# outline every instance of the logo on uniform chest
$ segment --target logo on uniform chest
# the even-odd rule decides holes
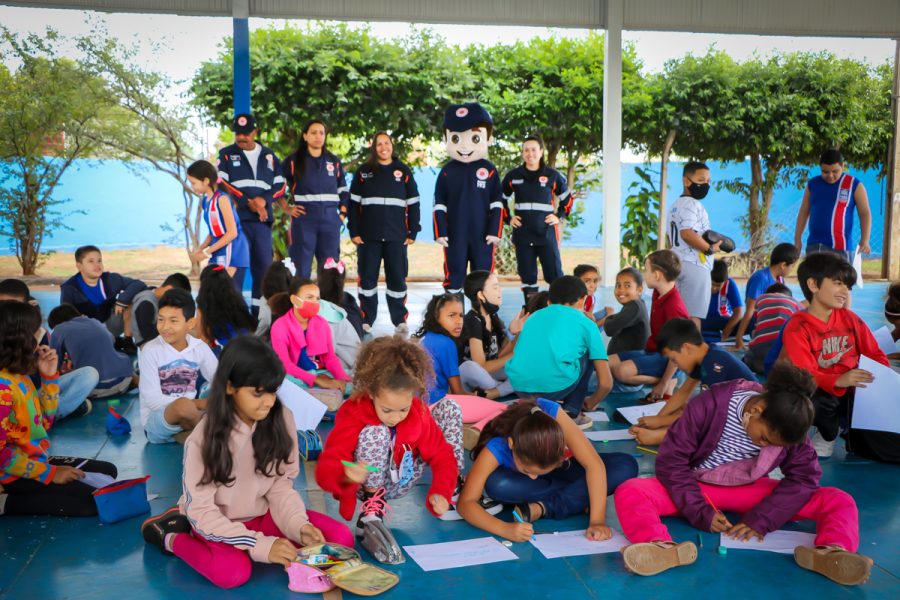
[[[841,188],[839,192],[838,197],[838,202],[844,204],[849,202],[850,196],[850,190]]]
[[[326,161],[325,165],[326,171],[327,171],[329,175],[334,175],[335,171],[335,163]]]
[[[396,183],[401,181],[403,175],[402,171],[398,169],[393,171],[393,175],[395,179]]]
[[[477,170],[475,174],[477,179],[476,186],[481,189],[486,189],[486,181],[490,174],[486,168],[482,167]]]

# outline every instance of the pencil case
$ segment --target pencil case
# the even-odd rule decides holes
[[[92,492],[96,504],[100,521],[105,524],[113,524],[142,514],[149,513],[151,509],[147,496],[146,481],[151,477],[149,475],[139,478],[115,482]]]
[[[109,407],[107,416],[106,417],[106,429],[109,434],[114,436],[129,435],[132,429],[128,420],[116,411],[113,407]]]
[[[327,543],[302,548],[298,551],[297,560],[288,567],[289,587],[291,591],[306,593],[324,593],[336,587],[354,594],[365,596],[372,596],[380,594],[394,587],[399,581],[398,575],[362,561],[361,557],[355,549],[332,543]]]

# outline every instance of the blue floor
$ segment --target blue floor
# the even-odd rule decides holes
[[[823,461],[823,485],[835,485],[851,493],[860,506],[861,552],[873,557],[876,564],[868,585],[846,589],[796,566],[791,556],[749,551],[733,551],[723,557],[716,553],[716,536],[705,532],[699,558],[694,565],[646,579],[626,573],[618,554],[547,560],[527,542],[511,547],[520,560],[462,569],[425,573],[412,561],[386,568],[400,575],[401,583],[383,596],[389,598],[589,598],[633,596],[637,598],[671,597],[703,597],[834,598],[900,598],[900,511],[900,481],[898,468],[848,456],[839,448],[833,458]],[[287,577],[278,566],[255,565],[252,579],[242,588],[225,592],[216,588],[176,558],[163,556],[157,549],[146,547],[138,531],[142,517],[105,527],[94,519],[0,517],[0,597],[37,599],[126,597],[130,599],[191,598],[300,598],[287,589]],[[117,464],[121,479],[149,474],[148,491],[159,496],[150,502],[155,514],[175,504],[181,492],[181,445],[149,446],[141,433],[137,395],[122,397],[120,408],[138,431],[123,439],[108,438],[103,426],[105,403],[99,402],[94,413],[85,418],[62,422],[52,431],[52,453],[96,458]],[[408,497],[391,502],[395,512],[390,524],[400,544],[421,544],[486,536],[463,522],[441,522],[424,510],[425,486],[419,485]],[[854,309],[874,328],[881,326],[885,285],[870,284],[853,296]],[[310,464],[295,484],[310,508],[337,516],[336,503],[316,488]],[[642,475],[653,474],[654,456],[637,451],[633,442],[597,443],[598,450],[637,453]],[[437,285],[412,285],[409,303],[412,328],[418,325],[424,304]],[[585,518],[573,518],[562,521],[539,521],[537,531],[564,531],[584,528]],[[678,518],[664,519],[677,540],[696,540],[698,532]],[[507,321],[522,302],[517,289],[505,289],[503,317]],[[633,404],[636,396],[616,395],[601,405],[611,415],[616,407]],[[385,334],[390,328],[385,310],[375,331]],[[619,528],[611,500],[608,511],[610,525]],[[788,526],[812,532],[811,522]],[[52,306],[52,298],[40,295],[45,310]],[[606,303],[615,306],[610,291],[604,290]],[[603,423],[594,428],[616,428],[624,425]]]

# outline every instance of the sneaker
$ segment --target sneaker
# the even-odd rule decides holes
[[[456,487],[450,501],[448,510],[443,514],[439,516],[439,519],[446,521],[462,520],[462,516],[458,514],[457,507],[458,502],[464,482],[463,478],[459,476]]]
[[[409,328],[406,323],[402,323],[395,326],[395,335],[407,336],[409,333]]]
[[[486,495],[483,495],[480,501],[481,507],[489,514],[493,516],[501,512],[504,508],[503,504],[493,499]]]
[[[365,524],[375,521],[380,521],[384,523],[387,512],[392,510],[384,497],[386,490],[382,487],[371,493],[365,492],[359,516],[356,525],[356,535],[361,538],[364,534],[364,530]]]
[[[588,430],[592,428],[593,424],[593,420],[584,413],[579,413],[573,420],[578,427],[583,430]]]
[[[830,458],[833,454],[836,440],[827,441],[823,438],[818,430],[812,435],[811,440],[817,455],[820,458]]]
[[[66,418],[78,418],[86,416],[92,412],[92,402],[87,398],[82,404],[69,414]]]
[[[148,519],[141,525],[141,531],[146,543],[157,546],[164,554],[172,554],[165,546],[165,539],[168,534],[173,533],[191,533],[191,528],[190,523],[185,515],[181,514],[179,508],[176,506],[169,509],[160,515]]]
[[[870,558],[862,555],[831,547],[811,547],[799,546],[794,549],[795,562],[801,567],[820,574],[842,585],[860,585],[866,583],[869,578],[874,561]]]
[[[691,542],[684,542],[677,544],[670,542],[634,543],[622,549],[626,569],[635,574],[645,576],[655,575],[675,567],[689,565],[695,562],[698,554],[696,546]]]

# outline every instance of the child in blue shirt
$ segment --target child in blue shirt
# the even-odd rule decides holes
[[[789,275],[794,265],[799,259],[799,251],[794,245],[786,243],[776,245],[770,256],[770,266],[759,270],[752,274],[747,283],[745,298],[746,309],[736,334],[736,349],[742,349],[745,345],[743,335],[752,333],[756,323],[755,316],[756,299],[775,283],[784,283],[784,277]]]
[[[715,259],[711,273],[711,295],[707,315],[701,322],[702,333],[705,341],[709,343],[713,343],[728,339],[740,321],[743,314],[743,304],[738,287],[734,280],[729,277],[728,266],[724,260]]]

